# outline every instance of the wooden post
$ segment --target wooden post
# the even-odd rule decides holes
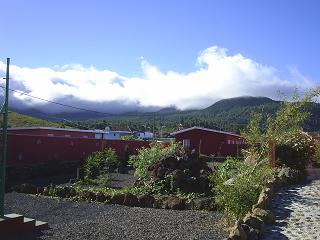
[[[269,143],[269,161],[270,165],[272,168],[276,167],[276,154],[275,152],[276,148],[276,144],[275,140],[270,140]]]

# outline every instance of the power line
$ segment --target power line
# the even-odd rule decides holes
[[[58,105],[65,107],[76,109],[78,110],[90,112],[98,114],[106,115],[110,116],[110,113],[101,112],[93,110],[82,108],[70,105],[57,102],[53,101],[38,97],[31,95],[19,90],[11,89],[9,87],[9,91],[16,92],[22,95],[25,95],[29,97],[33,98],[50,103]],[[1,88],[5,89],[5,87],[0,85],[0,89]]]

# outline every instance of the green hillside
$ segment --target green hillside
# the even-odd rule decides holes
[[[34,126],[53,127],[63,127],[63,124],[61,123],[52,122],[45,120],[21,114],[14,112],[10,112],[8,118],[8,127],[27,127]],[[1,127],[3,121],[2,116],[1,117],[0,121]]]
[[[120,128],[128,126],[132,129],[141,130],[153,130],[153,121],[155,124],[155,130],[156,136],[160,137],[169,136],[170,133],[177,130],[177,125],[181,123],[185,128],[195,126],[199,126],[238,133],[246,126],[253,113],[261,113],[264,115],[273,115],[278,110],[282,103],[265,97],[239,97],[237,98],[225,99],[217,102],[208,108],[200,110],[186,111],[161,111],[154,113],[144,113],[128,114],[108,117],[98,120],[88,120],[80,123],[81,124],[93,129],[103,129],[107,126],[111,126],[115,128]],[[305,122],[303,128],[307,131],[320,131],[320,104],[312,103],[308,107],[311,114],[310,118]]]
[[[134,113],[108,116],[100,119],[94,119],[83,121],[74,122],[68,121],[67,126],[63,123],[52,122],[13,112],[9,114],[9,123],[10,127],[27,126],[69,127],[87,129],[105,129],[105,127],[110,126],[114,129],[121,129],[129,127],[134,130],[152,131],[154,122],[156,137],[165,137],[170,136],[170,133],[176,131],[178,124],[182,124],[185,128],[194,126],[198,126],[238,133],[246,126],[250,118],[253,113],[261,113],[264,115],[272,115],[278,110],[282,103],[265,97],[239,97],[237,98],[232,98],[219,101],[207,108],[200,110],[179,111],[172,107],[164,109],[154,113]],[[320,131],[320,104],[316,103],[309,103],[308,108],[311,114],[310,118],[305,122],[303,127],[307,131]]]

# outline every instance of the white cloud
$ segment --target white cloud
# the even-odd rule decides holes
[[[12,65],[10,69],[11,81],[11,88],[21,90],[38,97],[56,101],[63,100],[77,105],[77,102],[89,107],[103,111],[104,104],[108,105],[107,110],[114,112],[121,112],[121,106],[140,107],[147,107],[151,106],[164,107],[174,105],[181,109],[196,108],[202,108],[210,105],[220,99],[246,95],[274,97],[278,91],[286,92],[291,91],[294,87],[307,88],[314,86],[313,82],[301,74],[297,69],[291,67],[287,78],[280,77],[278,70],[270,66],[263,65],[240,54],[228,55],[227,49],[214,46],[200,52],[196,62],[198,67],[196,71],[184,74],[173,71],[163,72],[141,57],[141,66],[144,74],[141,78],[124,76],[110,70],[100,71],[93,67],[86,68],[77,64],[66,65],[62,67],[46,68],[29,68]],[[15,103],[20,100],[21,104],[41,107],[45,103],[14,92]],[[0,62],[0,72],[5,73],[5,63]],[[115,102],[118,109],[112,109],[111,103]]]

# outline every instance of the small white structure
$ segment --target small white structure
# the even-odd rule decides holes
[[[121,137],[131,135],[136,136],[134,137],[142,139],[146,140],[149,140],[153,138],[153,134],[152,132],[134,131],[128,131],[114,130],[110,130],[110,127],[106,127],[105,130],[95,130],[95,137],[96,139],[117,140],[121,139]]]
[[[142,139],[146,140],[153,139],[153,133],[151,132],[147,132],[148,131],[144,132],[134,132],[134,135],[139,138]]]

